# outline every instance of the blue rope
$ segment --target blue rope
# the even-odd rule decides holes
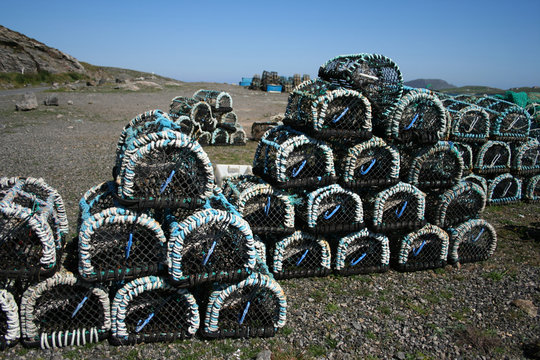
[[[300,264],[304,259],[309,251],[309,249],[307,249],[303,254],[296,264],[296,266],[299,266]]]
[[[88,296],[85,296],[82,300],[77,306],[76,308],[72,314],[71,318],[74,318],[79,311],[83,306],[88,299]]]
[[[175,172],[175,170],[172,170],[169,176],[161,187],[160,190],[160,194],[164,192],[164,191],[171,181],[173,176],[174,176]]]
[[[330,122],[334,123],[338,122],[349,110],[349,107],[346,107],[344,111],[336,118],[335,118]]]
[[[419,116],[419,114],[415,114],[415,115],[412,121],[410,122],[408,126],[403,129],[405,130],[409,130],[414,124],[418,118]]]
[[[133,240],[133,233],[130,233],[128,243],[126,247],[126,260],[128,259],[130,255],[130,251],[132,246]]]
[[[297,169],[293,169],[292,177],[296,177],[304,167],[306,165],[307,161],[307,159],[304,159],[301,164]]]
[[[239,324],[242,325],[244,321],[250,306],[251,302],[252,301],[248,301],[246,305],[245,309],[244,309],[240,319],[239,320]]]
[[[408,201],[405,201],[404,204],[399,212],[399,214],[397,208],[395,212],[398,219],[403,215],[403,211],[404,213],[406,206],[407,208]]]
[[[476,242],[484,232],[485,228],[483,226],[479,234],[478,234],[473,240],[471,235],[472,242]]]
[[[360,169],[361,171],[361,175],[366,175],[372,168],[376,162],[377,159],[372,159],[372,160],[368,167],[364,171],[364,166],[365,164],[362,165]]]
[[[363,253],[358,259],[351,261],[350,265],[353,266],[355,266],[357,264],[366,257],[367,253]]]
[[[137,326],[135,330],[137,333],[141,331],[151,320],[154,316],[155,314],[153,311],[144,321],[141,325],[141,320],[139,320],[138,324],[137,322]]]
[[[216,245],[216,241],[214,241],[211,247],[208,252],[208,253],[203,261],[203,265],[204,267],[207,263],[209,259],[209,258],[213,252]]]
[[[327,210],[324,214],[324,219],[328,220],[329,219],[340,209],[341,205],[342,204],[338,204],[333,210],[330,214],[328,214],[330,210]]]
[[[265,211],[266,216],[268,216],[270,208],[271,198],[269,195],[267,198],[267,202],[264,208],[264,213]]]
[[[420,246],[419,248],[415,249],[413,249],[413,254],[415,257],[420,253],[424,246],[426,242],[426,240],[424,240]]]

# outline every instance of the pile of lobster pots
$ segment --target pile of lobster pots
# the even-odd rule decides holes
[[[269,268],[277,279],[325,275],[330,273],[349,274],[383,272],[392,267],[403,272],[443,267],[447,264],[474,262],[489,259],[496,247],[496,231],[481,215],[486,204],[501,204],[521,199],[521,183],[527,183],[526,199],[533,202],[539,199],[540,146],[536,140],[529,139],[530,117],[523,108],[494,98],[463,98],[440,95],[427,90],[403,87],[401,71],[390,58],[374,54],[337,56],[320,67],[318,79],[301,83],[290,94],[283,125],[269,130],[262,138],[255,153],[252,176],[235,176],[224,181],[223,193],[252,227],[254,234],[266,245]]]
[[[246,134],[242,126],[238,121],[238,118],[232,107],[233,101],[229,93],[221,91],[201,89],[195,92],[191,98],[179,96],[172,99],[168,116],[181,127],[181,132],[189,136],[197,139],[201,145],[213,145],[217,146],[228,145],[246,145]]]
[[[20,338],[25,346],[51,348],[92,343],[107,339],[116,345],[185,339],[197,336],[207,338],[270,337],[285,324],[287,304],[285,294],[266,266],[264,245],[255,239],[249,225],[216,188],[212,164],[198,142],[180,131],[181,127],[160,110],[154,110],[137,116],[123,129],[118,142],[112,180],[98,184],[87,191],[81,199],[77,230],[79,236],[64,247],[64,239],[68,231],[64,206],[58,193],[40,179],[0,178],[0,263],[1,346],[14,345]]]

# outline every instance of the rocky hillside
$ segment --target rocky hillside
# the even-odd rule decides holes
[[[22,73],[27,74],[32,73],[47,72],[52,74],[65,73],[76,73],[85,74],[85,68],[81,65],[77,59],[58,50],[50,47],[34,39],[0,25],[0,72],[9,73]]]
[[[412,80],[404,82],[404,84],[411,87],[420,88],[428,88],[432,90],[437,90],[455,88],[456,86],[449,83],[443,80],[439,79],[415,79],[417,80]]]

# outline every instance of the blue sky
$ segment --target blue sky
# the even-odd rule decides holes
[[[223,1],[100,1],[29,1],[4,0],[0,11],[0,24],[38,40],[91,64],[127,68],[155,73],[185,81],[238,82],[241,77],[249,77],[264,70],[276,71],[281,75],[291,76],[295,73],[316,75],[320,65],[336,55],[368,52],[386,55],[398,64],[405,80],[420,78],[440,78],[456,85],[483,85],[504,88],[540,85],[540,0],[487,1],[437,0],[304,1]]]

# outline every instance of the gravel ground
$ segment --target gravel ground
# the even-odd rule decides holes
[[[534,307],[530,311],[537,311],[540,300],[540,213],[538,204],[518,204],[488,208],[484,215],[497,228],[499,244],[494,256],[486,262],[413,273],[389,272],[377,275],[296,279],[281,282],[288,299],[289,308],[287,325],[272,339],[223,340],[211,341],[197,339],[169,344],[151,344],[117,347],[104,343],[46,351],[30,349],[18,345],[0,353],[0,357],[15,359],[59,359],[63,358],[126,359],[158,358],[209,359],[221,358],[240,359],[255,358],[262,350],[271,349],[273,359],[358,359],[393,358],[402,359],[441,358],[462,359],[524,358],[527,346],[538,341],[540,330],[540,318],[513,304],[516,299],[531,300]],[[221,89],[232,93],[235,111],[248,134],[252,121],[262,121],[285,110],[287,95],[251,91],[230,85],[184,83],[176,87],[134,93],[109,89],[86,88],[80,91],[59,92],[60,107],[41,107],[31,112],[14,112],[14,103],[21,95],[3,91],[0,95],[0,176],[27,176],[42,177],[64,196],[73,237],[75,230],[79,199],[87,189],[110,178],[117,139],[123,126],[137,114],[155,108],[167,110],[171,98],[178,95],[190,96],[199,87]],[[250,163],[256,144],[252,142],[245,147],[206,148],[214,163]],[[37,92],[39,102],[52,93]]]

